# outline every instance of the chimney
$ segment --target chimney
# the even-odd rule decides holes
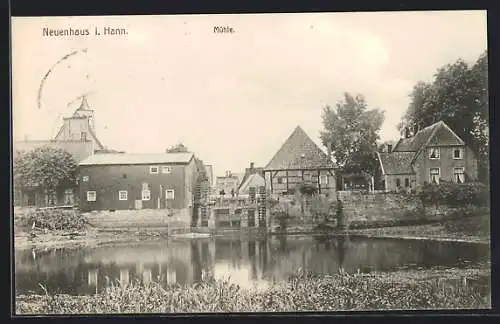
[[[410,131],[409,127],[406,127],[404,131],[404,136],[405,138],[409,138],[410,136]]]
[[[387,147],[387,153],[391,153],[392,151],[392,144],[388,144]]]
[[[251,162],[250,165],[250,170],[253,170],[254,168],[254,162]]]

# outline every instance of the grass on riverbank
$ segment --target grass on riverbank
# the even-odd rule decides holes
[[[104,314],[115,313],[173,313],[196,312],[272,312],[368,310],[446,309],[465,308],[474,309],[491,307],[490,294],[490,278],[488,270],[468,269],[470,270],[435,270],[366,274],[353,274],[343,273],[332,276],[318,276],[298,274],[290,278],[288,282],[280,283],[263,290],[251,289],[243,289],[229,282],[211,279],[189,287],[173,286],[166,289],[156,282],[148,285],[134,284],[125,287],[115,286],[98,295],[88,296],[47,295],[43,296],[18,296],[16,300],[16,314],[71,314],[94,313]]]
[[[420,238],[425,239],[448,240],[470,242],[488,243],[490,240],[490,215],[481,215],[477,216],[454,220],[448,220],[424,225],[406,226],[388,227],[351,230],[352,234],[360,234],[369,236],[380,237]]]

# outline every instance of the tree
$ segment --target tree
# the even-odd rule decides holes
[[[336,165],[348,172],[353,171],[364,171],[374,176],[379,168],[376,155],[377,147],[378,134],[384,120],[384,112],[377,109],[369,109],[363,96],[359,95],[355,97],[348,93],[344,93],[344,102],[340,102],[333,108],[329,106],[325,107],[322,117],[324,131],[320,132],[320,137],[323,144],[333,156]]]
[[[489,144],[488,123],[488,71],[487,52],[485,51],[472,66],[459,58],[455,63],[446,65],[438,69],[432,82],[418,82],[414,87],[410,95],[410,103],[406,112],[398,126],[400,130],[410,129],[414,132],[441,120],[450,126],[471,148],[475,149],[478,156],[479,163],[480,179],[484,182],[488,182],[489,157],[488,148]]]
[[[196,170],[197,176],[196,181],[199,182],[204,181],[208,181],[208,177],[204,164],[202,160],[195,156],[194,158],[195,160]],[[170,148],[166,149],[166,153],[188,153],[190,152],[188,148],[183,144],[181,143],[177,143],[179,144],[170,147]]]
[[[183,144],[181,143],[177,143],[179,144],[169,147],[171,148],[166,149],[166,153],[188,153],[189,151],[187,147]]]
[[[74,183],[76,179],[76,163],[71,154],[61,149],[52,147],[44,146],[26,152],[22,152],[15,158],[13,171],[15,184],[22,189],[45,189],[48,194],[53,194],[57,188],[61,185]]]

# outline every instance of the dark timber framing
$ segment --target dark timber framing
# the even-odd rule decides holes
[[[270,177],[270,186],[271,194],[274,193],[273,184],[273,179],[277,176],[279,172],[285,172],[286,184],[286,189],[288,192],[289,188],[289,172],[295,172],[300,171],[301,175],[301,180],[304,181],[304,176],[305,172],[312,172],[316,171],[317,175],[316,176],[318,193],[321,193],[321,186],[320,181],[321,171],[327,171],[329,175],[335,179],[335,176],[333,172],[333,168],[309,168],[299,169],[293,168],[295,169],[284,169],[268,170],[264,170],[264,178],[268,173]]]
[[[289,192],[305,182],[316,187],[318,193],[332,192],[336,190],[336,182],[334,172],[334,165],[328,154],[327,154],[308,136],[300,126],[297,126],[278,151],[274,155],[263,171],[267,187],[271,194]],[[328,176],[328,181],[323,186],[320,182],[321,176]],[[275,179],[279,173],[279,179]],[[286,181],[285,184],[282,180]]]

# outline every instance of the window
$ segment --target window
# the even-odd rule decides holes
[[[86,141],[86,132],[81,132],[81,139],[82,141]]]
[[[145,201],[149,201],[151,199],[151,195],[150,190],[144,189],[146,190],[142,190],[142,200]]]
[[[158,166],[150,166],[150,173],[153,174],[158,174]]]
[[[464,168],[462,167],[456,167],[458,168],[454,168],[454,181],[457,183],[464,183],[465,181],[465,175]]]
[[[83,182],[88,182],[89,180],[89,176],[83,176],[82,179]]]
[[[87,191],[87,201],[90,201],[95,202],[96,200],[96,191]]]
[[[453,151],[453,159],[463,159],[463,149],[461,148],[455,148]]]
[[[64,201],[65,201],[65,205],[73,205],[74,201],[73,189],[65,189],[64,196],[65,196]]]
[[[162,174],[167,174],[171,173],[171,167],[169,166],[162,166],[161,171]]]
[[[319,183],[324,185],[328,184],[328,176],[326,175],[320,175],[319,179]]]
[[[57,201],[56,192],[52,191],[47,193],[46,194],[46,202],[48,206],[51,206],[55,205]]]
[[[398,187],[398,189],[401,185],[401,181],[398,177],[396,180],[395,178],[396,183],[396,187]]]
[[[172,189],[167,189],[166,192],[166,199],[174,199],[174,190]]]
[[[430,148],[429,153],[429,158],[432,159],[439,159],[440,157],[440,152],[439,148]]]
[[[439,184],[440,176],[440,168],[430,168],[430,182],[434,184]]]
[[[119,200],[122,201],[128,200],[128,192],[126,190],[122,190],[120,191],[119,192]]]
[[[410,187],[410,182],[408,178],[405,178],[405,187]]]

